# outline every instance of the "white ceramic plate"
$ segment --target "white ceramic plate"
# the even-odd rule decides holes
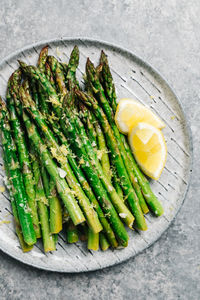
[[[30,64],[35,64],[37,60],[39,52],[44,45],[49,44],[49,53],[64,61],[68,62],[69,56],[74,45],[78,45],[80,52],[80,62],[77,75],[80,80],[85,70],[86,58],[89,56],[94,63],[98,63],[101,49],[105,50],[109,60],[117,91],[118,98],[127,97],[135,98],[155,111],[165,123],[166,127],[163,131],[167,142],[168,154],[166,165],[159,181],[151,181],[152,189],[164,206],[165,212],[163,216],[158,218],[154,217],[150,212],[146,217],[148,225],[148,230],[144,232],[129,231],[130,240],[127,248],[120,250],[109,250],[105,252],[100,251],[96,252],[88,251],[85,244],[81,242],[74,245],[70,245],[66,244],[64,234],[59,235],[57,247],[57,251],[48,254],[44,254],[41,243],[38,243],[31,252],[24,254],[21,250],[14,229],[8,192],[0,193],[0,249],[4,252],[22,262],[35,267],[51,271],[66,272],[78,272],[96,270],[122,262],[144,250],[157,240],[168,227],[176,215],[184,200],[188,188],[188,184],[191,170],[192,151],[191,140],[191,134],[179,101],[172,90],[163,78],[152,67],[130,52],[124,49],[102,42],[86,39],[61,39],[42,42],[38,44],[30,46],[16,52],[5,59],[0,64],[0,94],[5,97],[6,85],[7,81],[10,75],[18,66],[17,59],[23,60]],[[5,174],[2,165],[2,154],[0,160],[1,164],[0,169],[0,185],[3,185],[3,181]],[[7,224],[2,222],[3,220],[12,221]]]

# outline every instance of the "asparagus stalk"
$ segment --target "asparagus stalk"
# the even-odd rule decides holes
[[[100,250],[99,249],[99,233],[94,233],[89,227],[88,232],[88,249],[96,251]]]
[[[15,202],[14,199],[13,200],[10,192],[11,200],[11,204],[14,220],[15,226],[15,230],[19,240],[19,242],[23,252],[25,253],[31,251],[33,249],[33,245],[28,245],[25,241],[23,236],[22,229],[20,223],[19,217],[18,216],[17,207]]]
[[[118,146],[115,137],[108,121],[103,111],[99,106],[95,98],[84,93],[79,90],[76,90],[76,94],[88,107],[92,108],[94,113],[96,117],[99,121],[106,137],[108,146],[111,152],[112,158],[115,164],[118,174],[121,179],[121,181],[125,195],[127,196],[127,200],[136,220],[136,224],[138,228],[142,230],[146,230],[147,228],[146,222],[143,215],[139,202],[128,176],[122,160]]]
[[[108,60],[107,59],[102,49],[100,63],[100,65],[96,68],[97,72],[99,70],[98,75],[99,78],[102,83],[102,85],[105,84],[104,86],[104,90],[106,93],[107,98],[109,101],[110,105],[115,113],[117,105],[116,101],[116,97],[115,88],[112,77],[111,72],[106,72],[106,74],[102,71],[104,71],[104,59]],[[119,183],[120,179],[117,176],[116,168],[112,165],[113,169],[114,167],[112,181],[113,179],[113,184],[117,192],[121,198],[122,200],[123,198],[123,192],[121,187]],[[139,198],[139,202],[142,209],[143,213],[147,213],[148,212],[148,208],[147,206],[143,206],[140,200],[143,197],[137,197]],[[105,65],[109,68],[108,64]],[[107,76],[107,74],[109,75],[111,76]]]
[[[10,177],[9,172],[8,164],[7,163],[7,159],[5,153],[3,153],[4,164],[5,168],[6,175],[8,180],[8,184],[7,187],[8,189],[10,194],[11,206],[14,219],[15,229],[17,235],[19,240],[19,242],[23,252],[28,252],[32,250],[33,249],[33,245],[29,246],[24,240],[22,231],[19,218],[18,216],[17,207],[15,201],[15,200],[12,194],[11,183],[9,177]]]
[[[66,70],[66,66],[64,67],[55,57],[51,56],[49,56],[48,59],[51,66],[51,68],[47,62],[46,65],[46,70],[47,78],[51,84],[54,88],[54,89],[58,91],[60,98],[60,103],[62,103],[64,97],[67,91],[66,86],[66,80],[65,76]],[[54,117],[53,111],[52,114]]]
[[[52,77],[51,75],[51,80],[49,80],[58,92],[59,93],[61,93],[62,98],[66,92],[67,81],[66,77],[67,75],[68,67],[66,64],[62,63],[61,63],[53,56],[48,56],[48,63],[51,71]],[[54,80],[54,84],[53,82]],[[49,71],[48,72],[49,74]]]
[[[39,84],[38,89],[39,101],[39,105],[42,113],[43,112],[46,111],[48,108],[46,101],[46,95],[41,86]]]
[[[56,187],[54,182],[51,177],[50,179],[49,186],[49,194],[48,194],[50,210],[50,228],[52,233],[59,233],[62,229],[62,209],[60,200],[57,195]]]
[[[74,87],[75,85],[79,86],[79,85],[76,79],[76,70],[78,66],[79,62],[79,50],[77,46],[75,45],[71,53],[68,65],[67,77],[68,83],[68,87],[69,89]]]
[[[45,73],[46,67],[45,69],[46,60],[47,62],[48,52],[48,45],[44,47],[43,47],[41,51],[40,52],[38,62],[38,67],[41,71],[41,72]]]
[[[12,75],[12,80],[10,80],[10,88],[12,97],[14,101],[16,107],[16,111],[19,117],[21,117],[22,113],[22,108],[19,96],[19,85],[21,81],[22,77],[21,71],[19,67]]]
[[[104,135],[98,122],[92,112],[87,109],[83,103],[79,102],[79,106],[80,110],[79,115],[81,115],[81,118],[85,126],[89,140],[95,150],[96,150],[96,146],[98,148],[99,152],[98,158],[101,162],[102,168],[106,176],[111,180],[111,176],[110,163],[109,158],[108,151],[105,140]]]
[[[97,134],[95,126],[95,120],[93,123],[93,118],[91,118],[91,114],[89,114],[87,120],[86,125],[85,125],[87,129],[87,134],[90,141],[95,151],[96,149],[97,151]]]
[[[60,232],[62,229],[62,209],[61,205],[60,200],[57,196],[57,193],[55,184],[51,178],[49,176],[45,168],[43,167],[42,166],[41,171],[43,184],[46,196],[48,200],[49,208],[49,216],[50,228],[50,232],[55,234]]]
[[[50,54],[47,59],[47,61],[51,69],[53,76],[55,76],[56,68],[56,66],[58,61],[54,56],[50,56]]]
[[[38,216],[37,211],[37,207],[35,199],[35,193],[33,177],[31,167],[28,149],[21,123],[17,115],[15,107],[14,100],[11,96],[10,89],[11,83],[13,86],[17,83],[16,78],[12,79],[18,74],[18,70],[13,74],[9,80],[8,84],[7,97],[7,104],[9,111],[9,116],[11,127],[17,147],[20,166],[21,167],[23,180],[28,200],[29,208],[30,206],[32,220],[37,239],[38,238],[41,237],[41,233],[40,229]],[[19,79],[18,81],[20,81],[20,77]],[[17,87],[14,88],[17,89]]]
[[[89,140],[95,150],[97,150],[97,133],[95,127],[96,119],[95,121],[94,117],[88,109],[80,102],[79,104],[78,102],[79,108],[79,115],[81,119],[85,126]]]
[[[100,233],[99,236],[99,240],[100,246],[102,250],[102,251],[106,251],[110,246],[109,243],[106,238],[104,234],[102,233]]]
[[[55,73],[55,77],[59,92],[61,95],[61,102],[62,104],[62,99],[63,99],[67,92],[67,90],[65,84],[65,79],[63,71],[61,66],[60,63],[57,63]]]
[[[66,173],[65,175],[69,185],[74,191],[79,201],[79,203],[83,210],[87,219],[88,224],[92,228],[94,232],[98,232],[102,230],[102,227],[100,223],[97,215],[93,208],[91,207],[89,199],[86,196],[79,184],[77,179],[74,174],[68,162],[66,157],[55,139],[53,134],[42,117],[39,113],[29,95],[24,93],[22,95],[22,100],[27,108],[29,112],[31,112],[32,117],[33,117],[44,134],[48,141],[51,151],[53,155],[57,160],[60,164],[62,168]]]
[[[46,60],[47,62],[48,50],[48,46],[46,46],[41,50],[38,61],[38,66],[39,70],[43,73],[45,73],[46,67],[45,69]],[[45,92],[42,86],[40,85],[38,85],[39,98],[39,102],[41,109],[42,112],[44,112],[48,111],[48,107],[46,99],[47,97]]]
[[[36,169],[34,173],[35,175],[35,182],[36,198],[38,206],[39,217],[42,230],[42,235],[44,250],[45,252],[54,251],[56,250],[56,235],[52,235],[51,230],[50,232],[49,215],[48,208],[49,204],[46,195],[45,197],[44,185],[42,175],[44,171],[44,167],[41,167],[38,158],[34,152],[35,159],[34,162],[34,168],[37,167],[37,172]],[[41,168],[41,173],[40,171]]]
[[[78,231],[77,227],[75,226],[74,225],[72,221],[70,219],[67,225],[67,242],[71,244],[71,243],[75,243],[79,240]]]
[[[68,66],[66,63],[60,62],[59,62],[61,70],[62,69],[64,77],[65,81],[64,79],[65,85],[67,88],[67,80],[68,82],[67,78]]]
[[[148,181],[144,175],[140,170],[133,156],[133,155],[126,138],[123,134],[120,134],[127,156],[128,160],[127,160],[130,164],[134,174],[139,184],[142,191],[142,193],[150,208],[155,214],[157,216],[159,216],[163,214],[163,210],[162,206],[152,191],[150,185]],[[104,88],[107,94],[107,98],[109,101],[113,111],[113,113],[115,113],[117,108],[116,95],[115,88],[109,66],[107,58],[104,52],[102,50],[101,54],[101,58],[100,61],[102,65],[102,74],[104,86]],[[138,198],[141,200],[140,203],[143,208],[143,212],[145,213],[146,208],[143,200],[141,196]]]
[[[32,168],[33,174],[34,183],[35,187],[36,187],[40,177],[40,166],[36,151],[35,152],[34,145],[31,141],[29,151],[30,151],[31,161]]]
[[[108,150],[106,145],[106,141],[105,140],[104,135],[98,122],[95,123],[96,134],[97,132],[98,150],[99,150],[101,154],[100,159],[103,171],[104,171],[104,173],[109,179],[111,181],[112,174],[111,172],[111,168],[109,159]]]
[[[36,237],[33,225],[31,216],[28,205],[27,197],[23,183],[23,181],[19,166],[19,164],[16,152],[16,148],[13,139],[12,139],[10,126],[8,120],[8,112],[4,103],[0,97],[0,123],[2,139],[3,150],[6,157],[10,177],[9,179],[12,186],[12,194],[15,200],[24,239],[25,242],[30,246],[36,243]]]
[[[52,85],[57,92],[59,93],[59,89],[56,81],[56,72],[57,64],[59,63],[57,59],[53,56],[48,56],[47,61],[48,66],[49,64],[50,72],[49,70],[46,74],[50,75],[50,74],[47,73],[50,73],[51,71],[51,77],[50,78],[49,80]]]
[[[54,57],[53,56],[49,56],[48,59],[50,66],[52,76],[48,77],[50,78],[49,82],[50,81],[53,87],[55,87],[56,90],[57,88],[58,93],[60,96],[60,101],[62,104],[62,101],[67,92],[66,83],[65,73],[66,71],[67,70],[63,69],[63,65]]]
[[[36,189],[36,197],[38,205],[39,215],[42,232],[42,237],[44,249],[45,252],[53,251],[56,250],[55,245],[55,241],[53,236],[50,231],[49,217],[48,208],[48,201],[45,195],[44,189],[42,181],[42,177],[40,176]]]
[[[68,65],[66,63],[60,62],[60,66],[61,65],[65,78],[67,75],[68,69]]]
[[[78,83],[76,79],[76,70],[78,66],[79,62],[79,50],[77,46],[75,46],[71,53],[69,63],[68,65],[62,64],[58,61],[55,57],[51,56],[48,57],[48,61],[51,67],[51,69],[54,75],[56,83],[57,83],[58,91],[61,95],[61,102],[62,104],[62,99],[65,95],[67,91],[66,85],[69,88],[71,88]],[[65,73],[66,75],[66,80],[65,77]]]
[[[116,191],[121,199],[124,201],[125,201],[124,198],[122,189],[119,182],[120,182],[120,179],[117,175],[116,169],[115,166],[112,165],[112,168],[114,168],[114,170],[112,170],[112,173],[113,177],[112,175],[113,186],[115,187]]]
[[[34,98],[34,102],[35,102],[37,107],[39,107],[39,100],[38,87],[37,83],[33,80],[31,80],[30,84],[33,100]]]
[[[115,113],[117,106],[116,97],[116,93],[114,84],[111,72],[110,71],[109,65],[108,62],[106,55],[102,49],[101,54],[100,61],[102,73],[102,83],[104,87],[104,91],[106,92],[106,95],[111,107],[112,107],[114,113]]]
[[[49,62],[46,62],[45,67],[46,71],[44,72],[46,72],[46,76],[48,80],[56,91],[55,81],[54,80],[52,71],[48,63]]]
[[[55,163],[52,159],[50,154],[40,136],[37,130],[35,125],[31,122],[28,116],[24,113],[23,112],[23,117],[24,123],[26,127],[29,139],[31,140],[38,154],[41,158],[43,164],[46,168],[49,174],[52,178],[53,179],[60,197],[64,203],[74,224],[77,225],[85,221],[85,220],[84,216],[73,195],[73,194],[69,188],[67,183],[64,178],[63,179],[60,175],[59,169]]]

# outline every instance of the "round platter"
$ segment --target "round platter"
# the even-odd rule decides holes
[[[108,43],[87,39],[66,39],[60,39],[47,41],[32,45],[14,53],[3,60],[0,64],[0,93],[4,98],[5,94],[7,81],[12,72],[18,67],[17,59],[19,59],[31,64],[36,64],[38,54],[43,46],[49,44],[49,52],[64,62],[68,62],[69,56],[74,45],[78,45],[80,52],[80,63],[77,72],[78,79],[81,80],[85,70],[86,57],[89,57],[94,63],[98,64],[101,48],[105,51],[108,56],[117,92],[118,98],[127,97],[136,99],[151,108],[166,123],[166,128],[163,130],[167,144],[168,150],[168,155],[166,165],[162,174],[158,181],[151,181],[151,185],[154,192],[162,203],[165,211],[164,215],[158,218],[155,217],[150,213],[145,216],[149,229],[145,232],[129,231],[129,243],[128,247],[124,249],[93,252],[87,250],[85,243],[81,242],[73,245],[66,244],[64,234],[59,234],[59,237],[56,251],[51,253],[45,254],[42,249],[42,245],[39,241],[32,251],[24,254],[21,250],[14,229],[8,192],[0,193],[0,249],[4,252],[16,259],[26,264],[42,269],[59,272],[82,272],[95,270],[114,265],[136,255],[148,247],[157,240],[168,227],[176,215],[183,203],[188,188],[191,169],[192,153],[191,133],[179,101],[172,90],[163,78],[149,65],[131,52]],[[5,174],[3,169],[2,150],[0,156],[0,186],[4,185]]]

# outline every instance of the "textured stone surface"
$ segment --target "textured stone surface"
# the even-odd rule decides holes
[[[92,299],[199,299],[200,291],[200,233],[199,216],[200,210],[199,167],[200,161],[199,157],[200,137],[199,133],[200,125],[200,94],[199,90],[200,84],[200,26],[199,22],[200,4],[198,0],[188,1],[184,0],[152,1],[115,0],[109,1],[75,1],[49,1],[40,0],[30,1],[26,0],[16,1],[1,1],[0,20],[0,59],[15,50],[33,42],[54,37],[69,36],[82,36],[100,39],[115,43],[133,51],[160,71],[171,85],[180,99],[190,122],[193,134],[194,150],[194,168],[191,185],[184,204],[175,221],[159,241],[137,257],[117,266],[99,271],[86,274],[75,275],[50,273],[25,266],[0,252],[0,299]]]

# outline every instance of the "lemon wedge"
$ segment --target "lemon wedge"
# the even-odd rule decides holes
[[[139,122],[144,122],[156,127],[157,128],[161,129],[165,127],[165,125],[161,119],[156,115],[148,108],[135,100],[128,98],[124,98],[119,101],[116,112],[115,117],[115,121],[118,128],[122,133],[127,134],[131,131],[132,128],[136,126]]]
[[[166,160],[167,153],[167,149],[163,134],[159,129],[147,123],[141,122],[137,124],[137,126],[132,129],[128,136],[129,142],[137,162],[143,171],[148,176],[153,179],[158,180],[161,174],[165,164]]]

